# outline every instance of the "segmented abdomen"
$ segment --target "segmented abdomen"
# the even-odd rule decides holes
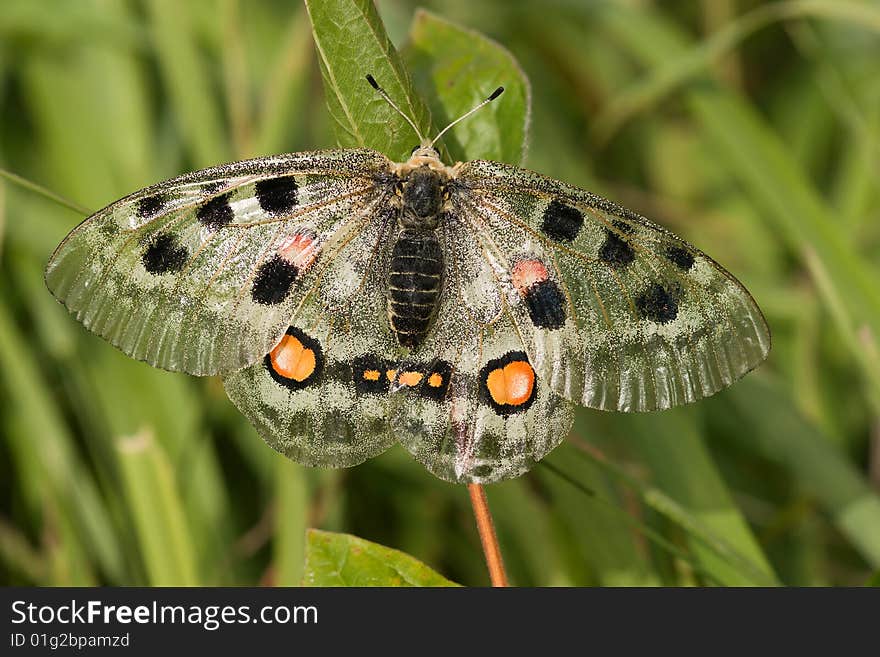
[[[429,329],[440,295],[443,264],[442,253],[436,233],[431,230],[402,229],[398,234],[392,253],[388,286],[388,308],[391,327],[401,345],[414,348],[421,344]]]

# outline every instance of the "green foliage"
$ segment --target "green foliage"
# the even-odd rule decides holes
[[[415,14],[403,56],[415,78],[417,89],[427,97],[437,125],[444,127],[482,101],[497,86],[505,86],[503,102],[495,102],[471,117],[442,138],[455,160],[492,159],[519,165],[525,154],[531,100],[528,80],[511,54],[500,45],[477,32],[465,29],[424,10],[419,10]]]
[[[377,149],[399,160],[405,159],[418,141],[409,125],[367,83],[365,76],[370,73],[395,101],[400,109],[414,121],[424,136],[433,132],[426,106],[416,96],[411,79],[384,28],[371,0],[305,0],[312,24],[316,50],[324,82],[325,95],[330,113],[333,118],[337,144],[343,147],[365,147]]]
[[[306,563],[303,583],[307,586],[434,586],[447,587],[456,585],[416,559],[404,553],[351,535],[310,529],[307,533]]]
[[[428,2],[440,15],[415,11],[415,2],[370,1],[240,2],[142,0],[131,3],[6,0],[0,15],[0,165],[74,202],[66,208],[16,184],[0,181],[0,505],[0,572],[6,584],[323,584],[334,568],[347,583],[446,580],[406,555],[352,536],[304,530],[311,525],[403,549],[464,584],[486,584],[487,577],[465,490],[433,479],[399,448],[350,471],[310,471],[271,452],[226,400],[219,382],[165,373],[128,359],[81,328],[44,290],[41,270],[54,247],[82,217],[70,208],[98,208],[133,190],[197,167],[245,156],[339,145],[376,147],[394,158],[406,157],[418,138],[363,79],[371,72],[428,137],[502,84],[507,93],[443,137],[451,159],[489,157],[518,163],[530,127],[526,166],[614,198],[680,233],[724,264],[754,292],[774,332],[774,349],[767,364],[725,393],[694,407],[645,417],[580,411],[572,439],[528,476],[487,489],[512,581],[521,585],[876,584],[880,558],[880,474],[869,469],[880,426],[880,236],[877,164],[880,160],[880,23],[872,3],[811,1],[712,3],[640,4],[612,2]]]

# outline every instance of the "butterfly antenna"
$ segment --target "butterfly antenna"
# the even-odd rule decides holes
[[[371,74],[367,74],[366,78],[369,83],[391,107],[399,113],[409,124],[413,129],[419,138],[422,145],[427,141],[422,135],[413,120],[402,111],[391,99],[385,90],[379,86],[375,79]]]
[[[431,147],[449,130],[457,124],[470,116],[489,103],[494,100],[503,93],[505,87],[498,87],[491,95],[469,111],[452,122],[443,129],[434,139],[430,144]]]

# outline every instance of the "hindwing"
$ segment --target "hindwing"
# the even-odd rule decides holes
[[[384,199],[352,225],[352,230],[333,253],[326,253],[322,269],[309,276],[283,338],[260,361],[223,377],[227,394],[271,447],[303,464],[342,467],[358,464],[388,448],[395,441],[386,419],[390,381],[388,373],[401,352],[389,328],[385,296],[385,283],[389,257],[389,232],[396,228],[396,217]]]

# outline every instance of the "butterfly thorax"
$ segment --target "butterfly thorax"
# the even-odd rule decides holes
[[[440,299],[443,271],[443,255],[437,231],[447,201],[446,172],[424,163],[401,172],[406,176],[400,180],[398,190],[400,201],[398,220],[398,229],[392,251],[387,290],[389,321],[399,343],[412,349],[421,344],[427,334],[435,315]]]

